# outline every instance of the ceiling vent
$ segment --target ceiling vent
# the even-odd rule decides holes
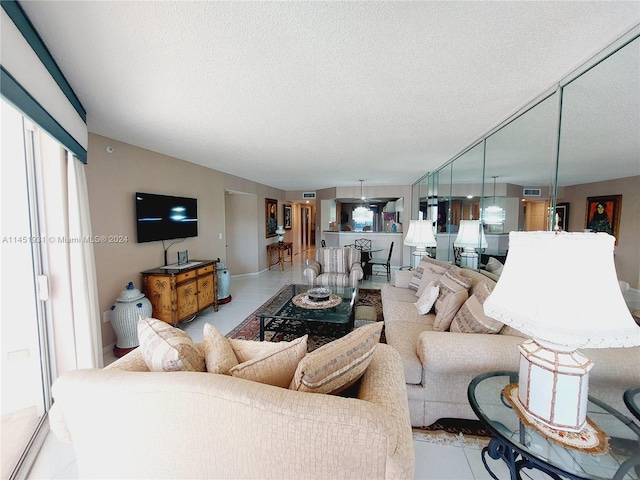
[[[302,198],[307,200],[310,199],[315,199],[316,197],[316,192],[303,192],[302,194]]]
[[[524,188],[523,191],[523,196],[526,197],[540,197],[541,195],[541,189],[539,188]]]

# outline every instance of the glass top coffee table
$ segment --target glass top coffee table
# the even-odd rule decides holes
[[[260,321],[260,341],[264,340],[266,331],[275,332],[292,333],[298,336],[313,332],[320,326],[326,329],[330,336],[342,336],[351,331],[354,323],[354,306],[357,300],[358,289],[350,287],[327,287],[331,292],[333,301],[336,305],[322,308],[322,302],[315,303],[303,300],[306,292],[314,287],[310,285],[293,284],[282,290],[264,310],[258,313]]]
[[[602,454],[590,454],[566,447],[554,442],[534,428],[523,423],[516,412],[502,395],[503,389],[509,384],[518,382],[518,373],[505,371],[482,374],[475,378],[468,387],[468,397],[471,407],[479,418],[494,434],[488,446],[482,450],[482,459],[485,467],[494,479],[498,479],[490,470],[485,457],[487,452],[492,459],[504,459],[511,473],[511,479],[519,479],[521,468],[535,468],[558,480],[566,478],[595,480],[612,479],[631,479],[636,480],[640,478],[640,428],[630,419],[604,403],[590,396],[588,404],[587,415],[609,438],[609,452]]]

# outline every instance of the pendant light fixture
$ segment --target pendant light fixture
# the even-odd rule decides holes
[[[368,203],[365,207],[364,202],[366,198],[363,194],[363,181],[361,178],[360,183],[360,188],[361,192],[360,201],[360,206],[354,209],[353,214],[355,219],[364,216],[368,217],[370,210]]]

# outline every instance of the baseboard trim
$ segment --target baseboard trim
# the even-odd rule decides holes
[[[231,279],[236,278],[249,277],[253,277],[258,276],[263,273],[269,270],[265,269],[259,272],[254,272],[242,274],[233,274],[229,277],[231,277]]]
[[[103,356],[108,353],[111,353],[113,350],[116,344],[115,342],[111,344],[103,347]]]

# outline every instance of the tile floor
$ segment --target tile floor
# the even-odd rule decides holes
[[[204,323],[212,323],[224,334],[228,333],[240,322],[253,312],[280,289],[282,285],[292,283],[302,283],[302,273],[307,259],[313,256],[314,249],[294,256],[293,265],[287,264],[283,272],[277,266],[258,275],[235,276],[231,273],[230,288],[231,302],[220,306],[219,312],[215,312],[211,309],[182,327],[196,341],[201,341]],[[444,446],[414,439],[416,461],[415,478],[440,480],[491,479],[482,462],[479,447],[470,447]],[[58,440],[53,434],[49,434],[41,451],[30,473],[27,478],[31,480],[40,479],[79,479],[72,446]],[[509,479],[509,471],[503,462],[489,459],[492,469],[499,479]],[[382,282],[386,282],[386,275],[379,275],[363,282],[362,286],[366,288],[380,288]],[[111,353],[105,355],[105,364],[111,363],[115,358]],[[545,475],[535,475],[528,477],[524,471],[525,478],[544,479]]]

